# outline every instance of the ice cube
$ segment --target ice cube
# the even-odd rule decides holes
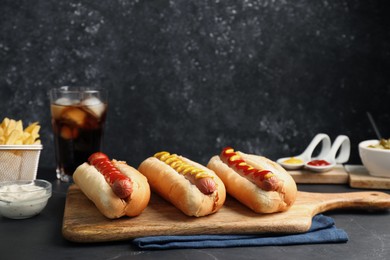
[[[87,115],[84,111],[76,107],[71,107],[67,109],[62,113],[62,118],[68,121],[70,121],[76,124],[77,126],[82,127],[86,119]]]
[[[102,103],[102,102],[99,98],[95,97],[90,97],[85,99],[80,103],[85,106],[89,106],[98,105]]]
[[[51,113],[53,118],[55,119],[59,119],[61,117],[62,113],[66,108],[66,107],[58,105],[52,104],[51,107]]]
[[[81,102],[81,105],[85,107],[85,111],[86,110],[91,113],[94,117],[99,119],[105,111],[106,109],[106,104],[104,104],[101,100],[96,97],[89,97]]]
[[[73,129],[67,126],[63,126],[60,131],[60,133],[61,137],[67,140],[73,139],[78,137],[78,130],[77,128],[73,128]]]
[[[55,100],[51,106],[51,110],[52,116],[54,119],[59,119],[61,116],[64,110],[67,109],[68,106],[77,105],[79,102],[79,100],[71,99],[66,97],[62,97],[56,100]]]
[[[79,100],[70,99],[65,97],[62,97],[58,99],[53,102],[58,105],[65,106],[75,105],[75,104],[79,103]]]

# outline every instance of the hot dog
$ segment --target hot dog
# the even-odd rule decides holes
[[[131,195],[133,191],[133,183],[131,179],[126,175],[121,173],[113,164],[105,154],[99,152],[93,154],[88,158],[88,162],[98,170],[105,178],[107,182],[111,187],[113,191],[119,198],[124,199]]]
[[[228,193],[242,203],[257,213],[271,213],[285,211],[292,206],[295,201],[297,193],[297,187],[295,182],[291,176],[280,166],[276,163],[264,157],[251,154],[247,154],[237,151],[230,147],[226,147],[220,154],[212,157],[207,165],[208,168],[212,170],[221,178],[224,183]]]
[[[226,197],[226,192],[225,187],[222,181],[214,172],[200,164],[181,156],[163,151],[155,154],[153,157],[149,157],[140,164],[138,170],[147,177],[152,190],[171,203],[185,214],[189,216],[199,217],[211,214],[217,212],[222,206]]]
[[[99,152],[93,154],[89,157],[88,161],[78,167],[73,174],[73,179],[83,192],[95,205],[102,214],[108,218],[112,219],[119,218],[123,216],[127,216],[131,217],[139,215],[146,207],[150,199],[150,188],[146,178],[134,168],[128,165],[123,161],[111,160],[104,154]]]

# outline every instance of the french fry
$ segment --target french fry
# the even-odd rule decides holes
[[[32,136],[28,136],[30,137],[26,139],[23,144],[29,145],[34,143],[35,142],[35,138]]]
[[[1,126],[4,130],[6,128],[10,120],[10,119],[6,117],[7,118],[4,118],[1,124]]]
[[[24,131],[23,134],[23,136],[22,139],[24,143],[31,135],[30,133]]]
[[[19,130],[19,131],[23,132],[23,124],[21,120],[17,120],[19,121],[16,121],[15,125],[15,129]]]
[[[15,144],[18,139],[22,136],[22,132],[16,129],[14,129],[6,138],[5,144],[8,145],[10,145]]]
[[[11,119],[6,127],[5,131],[5,135],[8,136],[10,135],[13,130],[14,130],[16,125],[16,121],[12,119]]]
[[[34,131],[38,132],[40,129],[40,125],[39,127],[38,122],[33,122],[35,123],[31,123],[24,131],[30,133],[30,134],[34,132]],[[36,129],[37,128],[39,129]]]
[[[39,139],[40,135],[39,136],[39,131],[41,127],[38,122],[31,123],[26,129],[23,129],[23,124],[22,120],[18,120],[10,119],[6,117],[0,124],[0,145],[24,145],[41,144]]]

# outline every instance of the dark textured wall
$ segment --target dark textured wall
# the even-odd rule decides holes
[[[338,134],[348,134],[353,144],[350,163],[360,163],[357,147],[359,141],[376,137],[366,117],[366,111],[371,111],[384,136],[390,137],[390,49],[389,10],[387,1],[343,0],[312,1],[308,0],[184,1],[178,0],[140,1],[25,1],[3,0],[0,5],[0,115],[31,122],[38,120],[42,125],[41,135],[44,147],[40,162],[42,166],[54,167],[53,145],[47,92],[50,87],[64,85],[98,85],[109,89],[110,93],[105,143],[105,150],[110,156],[125,160],[136,166],[145,158],[160,150],[166,150],[185,155],[204,164],[224,146],[229,145],[246,152],[262,154],[272,159],[300,153],[317,132],[328,133],[333,140]]]

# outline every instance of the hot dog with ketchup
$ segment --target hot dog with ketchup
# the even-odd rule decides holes
[[[251,154],[247,154],[237,151],[230,147],[225,147],[219,155],[213,156],[208,163],[207,167],[215,172],[221,178],[224,183],[228,193],[242,203],[257,213],[271,213],[285,211],[292,206],[295,201],[297,193],[297,189],[296,184],[292,177],[278,164],[264,157]]]
[[[99,152],[91,155],[86,163],[79,166],[75,171],[73,175],[73,179],[83,192],[95,205],[102,214],[108,218],[112,219],[119,218],[123,216],[128,216],[132,217],[141,214],[146,207],[150,199],[150,188],[147,179],[136,169],[128,165],[124,161],[111,160],[103,153]]]
[[[171,203],[185,214],[191,216],[199,217],[211,214],[217,212],[222,206],[226,197],[226,192],[225,187],[222,181],[214,172],[200,164],[181,156],[164,151],[162,151],[148,158],[141,163],[138,170],[147,177],[151,187],[155,192]]]

